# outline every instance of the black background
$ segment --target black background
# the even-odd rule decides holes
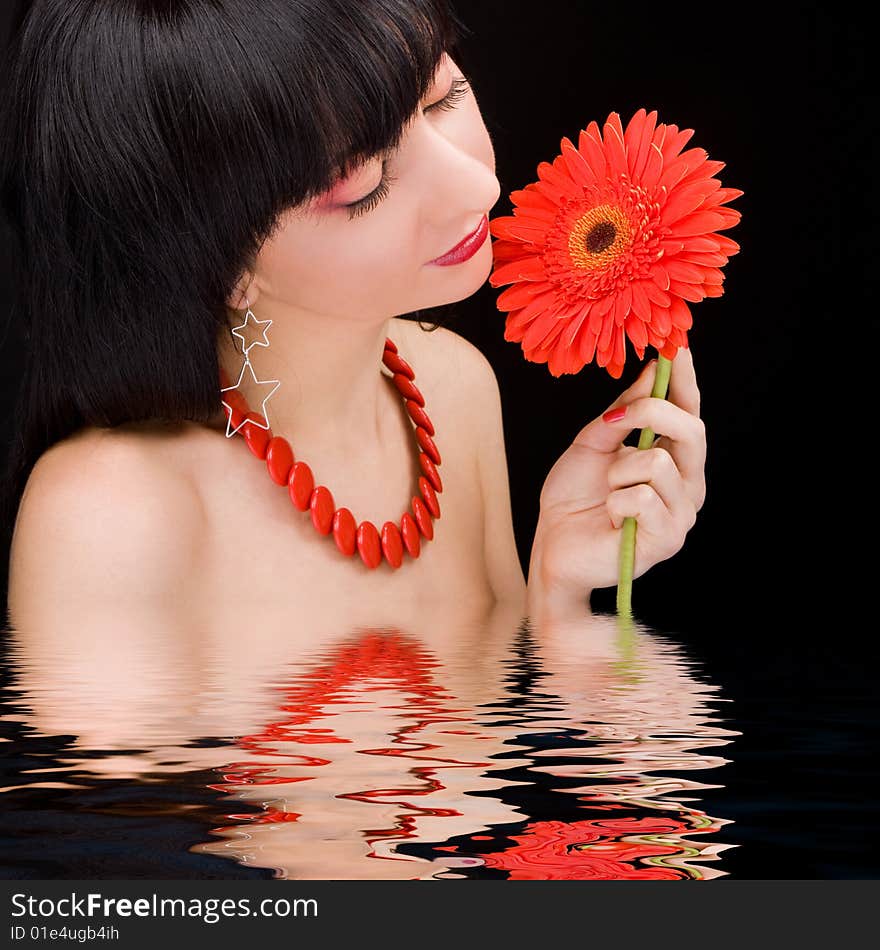
[[[708,437],[707,501],[682,551],[635,581],[633,599],[638,617],[685,642],[732,698],[743,733],[724,778],[729,794],[718,791],[709,810],[737,819],[728,838],[751,844],[724,860],[741,876],[869,876],[878,866],[867,841],[876,811],[867,800],[875,786],[876,708],[873,699],[875,629],[870,570],[876,561],[875,471],[870,459],[871,426],[854,435],[854,424],[867,407],[861,382],[872,380],[875,307],[867,302],[869,232],[877,218],[875,191],[868,178],[876,159],[875,105],[866,91],[868,32],[846,5],[760,6],[555,2],[514,4],[458,0],[458,9],[474,34],[462,44],[460,64],[470,76],[495,145],[502,196],[493,215],[510,214],[509,192],[535,180],[537,163],[554,158],[564,135],[576,142],[579,130],[616,110],[625,124],[637,108],[658,109],[658,120],[696,130],[689,144],[726,163],[718,177],[745,193],[730,204],[744,215],[739,225],[724,232],[743,248],[725,267],[725,294],[696,305],[690,334]],[[490,359],[500,380],[517,543],[526,570],[543,478],[582,426],[601,412],[637,375],[641,366],[632,358],[619,381],[591,363],[578,375],[553,378],[546,366],[525,362],[519,344],[505,343],[496,290],[487,285],[456,308],[458,317],[447,325],[475,343]],[[10,407],[17,376],[16,329],[11,326],[0,354],[0,439],[7,441],[14,425]],[[760,844],[771,828],[803,842],[761,858]],[[614,589],[594,593],[595,608],[612,609]],[[773,757],[787,743],[793,756],[783,763]]]

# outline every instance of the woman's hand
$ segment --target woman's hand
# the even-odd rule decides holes
[[[625,516],[637,518],[634,577],[638,577],[658,562],[678,552],[704,501],[706,442],[704,425],[699,416],[700,401],[690,349],[680,348],[673,362],[667,400],[651,397],[657,361],[650,361],[636,381],[608,409],[626,409],[621,419],[601,415],[584,427],[549,472],[540,495],[540,511],[529,574],[529,586],[539,587],[541,594],[582,603],[593,589],[617,585],[621,529]],[[650,450],[621,444],[630,431],[648,427],[660,435]]]

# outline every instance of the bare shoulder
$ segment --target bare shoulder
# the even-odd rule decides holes
[[[497,443],[503,444],[502,404],[499,385],[493,366],[479,348],[458,333],[442,326],[433,331],[423,331],[416,322],[394,318],[391,324],[401,324],[393,330],[399,336],[402,354],[412,352],[417,384],[423,393],[430,394],[432,404],[439,398],[448,423],[458,432],[467,432],[472,438],[471,443],[478,459],[479,471],[484,475],[491,468],[497,468],[486,457],[496,447],[494,454],[497,463]],[[498,477],[494,469],[491,478]]]
[[[197,545],[201,514],[198,496],[190,482],[162,459],[150,442],[129,432],[93,429],[84,431],[51,447],[40,457],[30,473],[18,511],[10,552],[9,609],[13,622],[27,622],[88,604],[92,610],[113,604],[158,602],[176,592]]]
[[[479,348],[461,335],[443,326],[431,331],[425,331],[414,321],[395,318],[391,322],[395,333],[401,342],[401,350],[405,345],[421,363],[419,367],[414,366],[419,378],[424,378],[426,370],[432,380],[442,381],[447,392],[461,394],[468,401],[475,397],[491,395],[499,389],[493,366]]]
[[[513,525],[500,388],[494,369],[480,349],[460,335],[444,327],[426,333],[414,322],[394,320],[404,325],[399,332],[401,343],[409,344],[414,358],[424,364],[430,375],[428,385],[432,393],[443,394],[449,421],[458,432],[466,432],[474,453],[483,505],[485,558],[492,588],[496,598],[521,606],[526,586],[518,553]],[[417,384],[423,376],[417,371]]]

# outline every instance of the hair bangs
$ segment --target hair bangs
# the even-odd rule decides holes
[[[394,150],[431,86],[443,54],[469,32],[446,0],[33,0],[0,64],[0,207],[11,232],[14,323],[22,328],[24,362],[15,413],[20,425],[0,488],[3,520],[10,529],[28,473],[43,450],[85,426],[110,427],[143,420],[207,421],[219,410],[217,334],[229,331],[228,297],[278,224],[282,212],[310,202],[367,159]]]
[[[444,51],[453,52],[465,27],[444,0],[323,0],[322,4],[267,0],[260,3],[259,16],[245,15],[248,5],[218,2],[216,15],[211,21],[217,35],[206,37],[189,58],[177,49],[168,54],[168,23],[164,23],[153,63],[153,76],[163,108],[175,115],[182,135],[201,135],[200,150],[212,168],[197,170],[197,182],[211,181],[227,194],[241,175],[256,179],[274,214],[317,197],[371,158],[394,151],[432,83]],[[186,18],[187,2],[173,6],[174,18]]]

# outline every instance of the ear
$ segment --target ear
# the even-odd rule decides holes
[[[260,293],[259,287],[255,277],[249,272],[245,272],[238,281],[227,299],[227,306],[234,310],[245,310],[249,303],[252,307],[259,297]]]

